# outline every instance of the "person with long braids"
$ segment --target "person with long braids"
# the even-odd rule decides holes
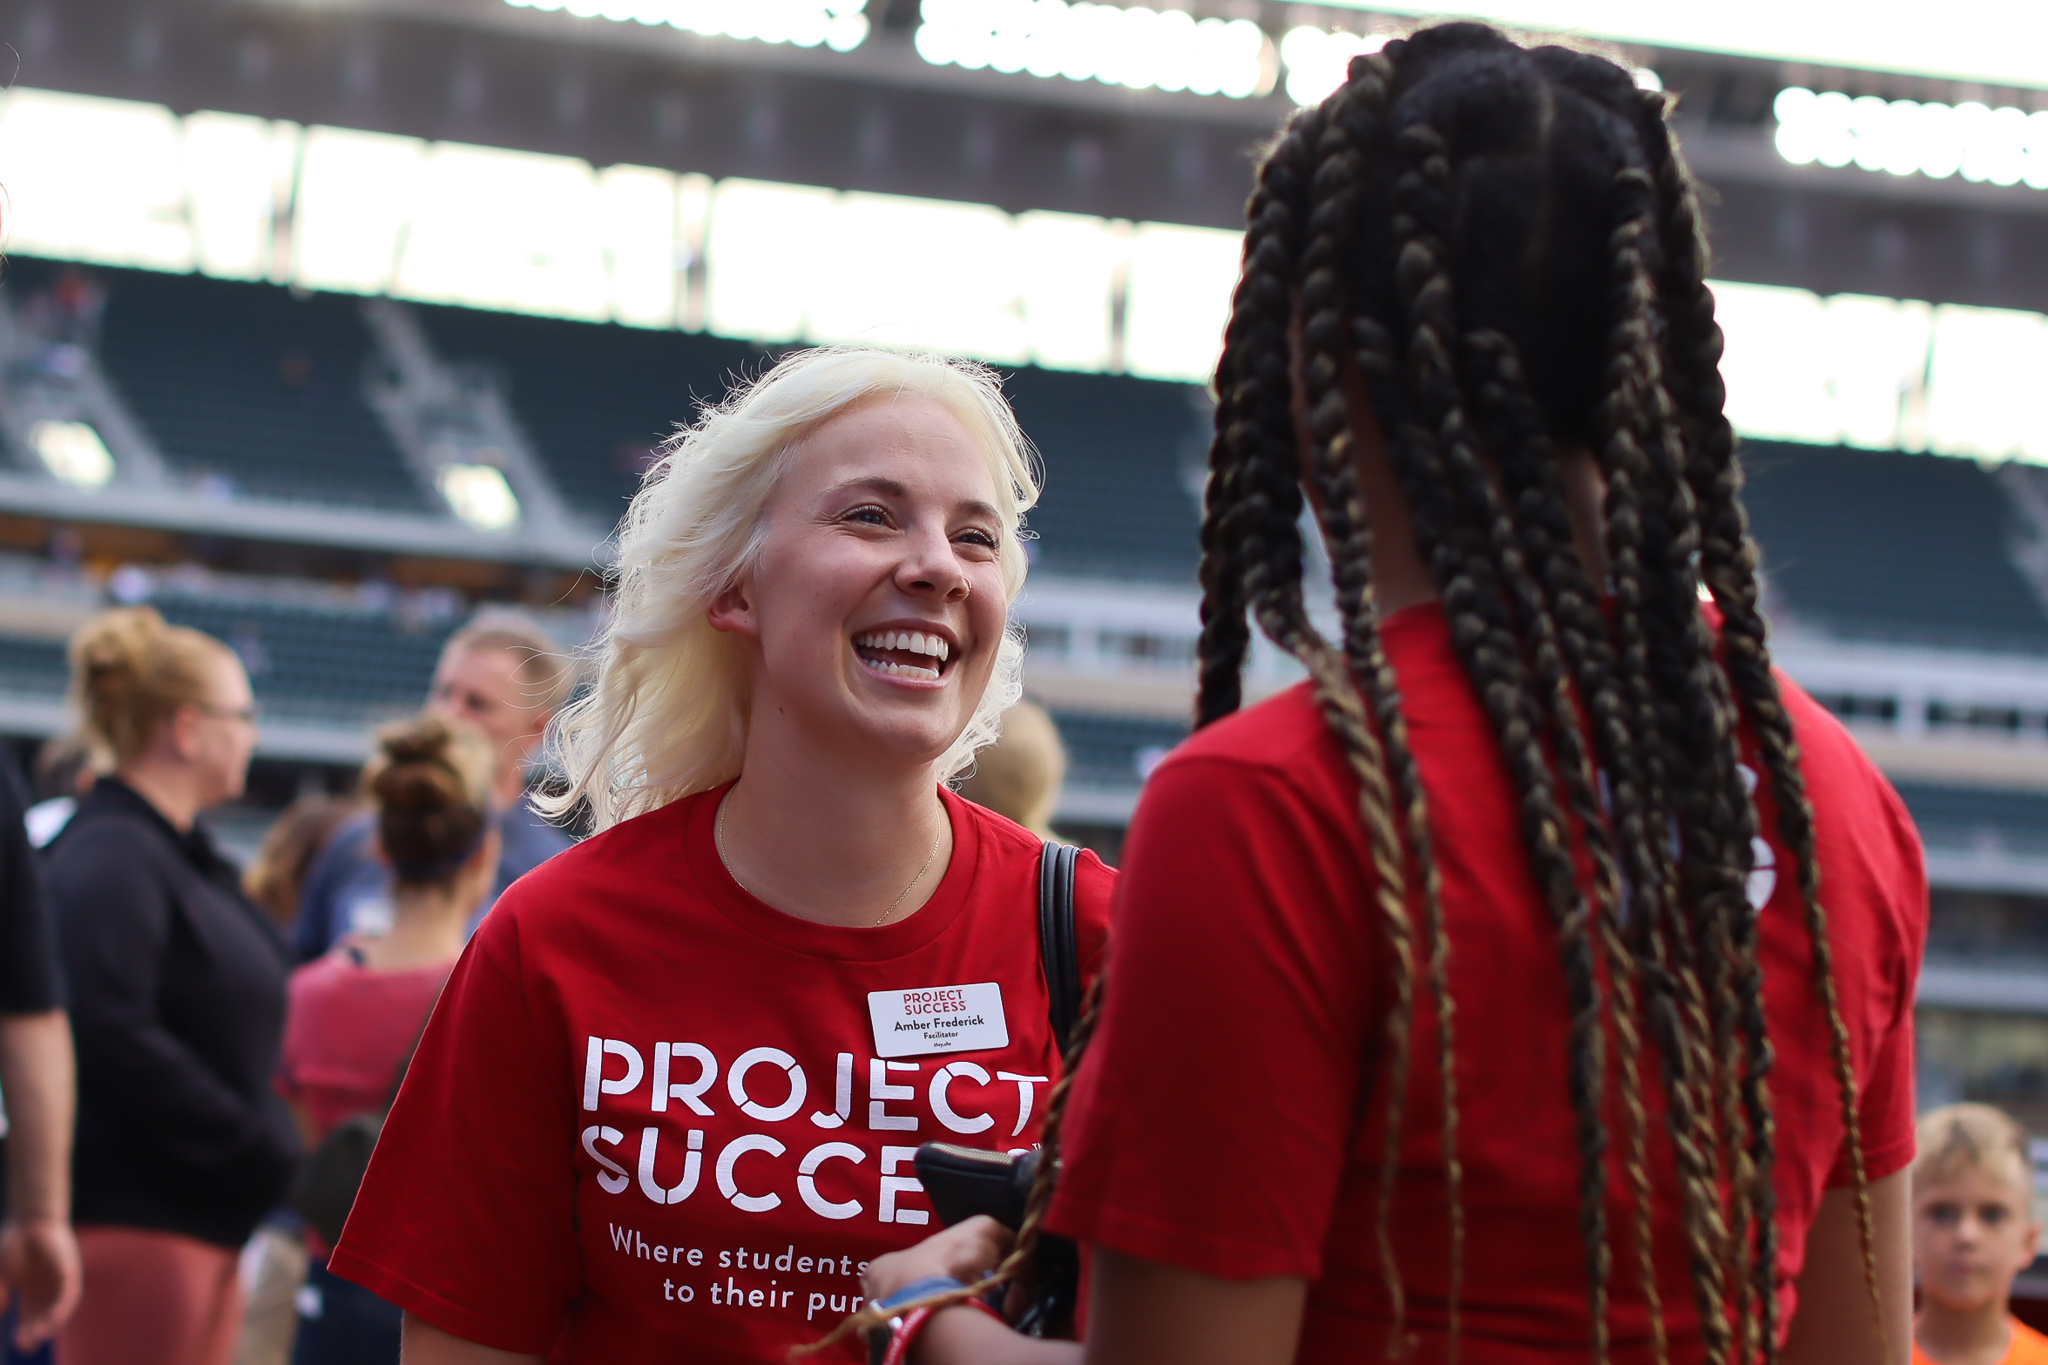
[[[1261,163],[1223,359],[1205,515],[1199,731],[1152,776],[1126,842],[1112,965],[1084,1058],[1052,1100],[1039,1176],[1014,1245],[983,1218],[871,1266],[868,1323],[893,1322],[895,1359],[927,1365],[1089,1362],[1243,1365],[1369,1361],[1630,1365],[1904,1365],[1911,1351],[1905,1172],[1913,1154],[1912,1007],[1927,905],[1922,855],[1903,805],[1838,724],[1770,665],[1723,392],[1699,201],[1667,124],[1667,103],[1610,60],[1461,23],[1426,28],[1352,63],[1344,86],[1294,119]],[[977,1309],[993,1282],[1025,1280],[1047,1232],[1078,1239],[1092,1264],[1083,1343],[1030,1340]],[[1240,711],[1249,619],[1307,668],[1307,683]],[[1299,520],[1312,508],[1333,570],[1335,635],[1311,617]]]
[[[565,713],[553,738],[569,784],[554,812],[587,800],[598,832],[513,883],[468,943],[426,1028],[327,1270],[400,1308],[406,1365],[687,1360],[697,1365],[769,1365],[865,1300],[859,1274],[936,1225],[911,1161],[926,1139],[1008,1150],[1036,1142],[1061,1061],[1039,930],[1041,838],[948,790],[1021,694],[1022,647],[1008,611],[1026,576],[1021,520],[1038,492],[1035,464],[992,372],[972,364],[866,349],[821,348],[787,357],[673,438],[631,505],[619,536],[618,579],[593,689]],[[1085,852],[1074,866],[1075,948],[1082,978],[1096,973],[1105,947],[1113,873]]]

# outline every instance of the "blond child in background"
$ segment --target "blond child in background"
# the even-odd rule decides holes
[[[2033,1206],[2033,1169],[2024,1128],[2007,1114],[1982,1104],[1957,1104],[1933,1110],[1918,1121],[1918,1157],[1912,1169],[1912,1253],[1922,1299],[1915,1325],[1914,1365],[2048,1365],[2048,1339],[2012,1317],[2008,1306],[2013,1281],[2034,1259],[2042,1230]]]

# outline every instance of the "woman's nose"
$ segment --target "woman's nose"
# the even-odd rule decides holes
[[[898,575],[899,583],[907,590],[930,594],[935,593],[950,601],[966,597],[971,584],[955,558],[950,541],[941,533],[916,536],[910,541]]]

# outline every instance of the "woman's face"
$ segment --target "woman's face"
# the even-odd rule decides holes
[[[199,781],[202,809],[241,796],[257,737],[253,695],[242,664],[230,657],[216,659],[211,666],[206,700],[192,710],[184,731],[186,758]]]
[[[1006,531],[986,457],[964,425],[943,405],[916,395],[869,399],[823,423],[790,454],[764,511],[767,532],[752,571],[713,602],[710,623],[749,640],[752,727],[771,726],[800,737],[798,743],[893,762],[928,763],[940,757],[968,724],[991,676],[1008,611],[998,553]]]

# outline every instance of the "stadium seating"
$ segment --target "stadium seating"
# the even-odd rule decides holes
[[[569,505],[611,523],[623,512],[655,445],[678,426],[694,420],[699,402],[719,400],[734,373],[759,370],[764,352],[750,344],[685,333],[648,331],[447,307],[420,306],[417,312],[444,361],[482,364],[496,373],[518,418]]]
[[[1210,417],[1202,390],[1194,385],[1027,369],[1013,373],[1006,384],[1021,425],[1045,458],[1045,496],[1028,521],[1039,537],[1033,546],[1035,568],[1062,575],[1193,583],[1199,558],[1199,486],[1205,466]]]
[[[394,509],[427,510],[432,506],[363,397],[364,373],[373,353],[354,298],[330,295],[296,297],[285,288],[137,271],[100,271],[108,295],[101,342],[101,362],[174,469],[193,480],[212,479],[223,493]]]
[[[28,696],[48,696],[61,693],[67,685],[68,671],[65,642],[57,640],[0,636],[0,693]]]
[[[223,598],[165,594],[152,600],[168,621],[204,630],[229,644],[243,660],[265,713],[277,719],[349,724],[410,711],[424,700],[441,645],[453,627],[453,621],[409,623],[394,612],[355,611]]]
[[[610,521],[620,513],[655,442],[696,415],[698,402],[722,397],[733,374],[760,372],[770,355],[760,347],[698,335],[650,332],[444,307],[422,307],[419,313],[444,360],[484,364],[498,372],[514,409],[569,503]],[[1026,368],[1008,375],[1006,385],[1021,423],[1044,457],[1048,475],[1044,498],[1031,517],[1034,562],[1051,573],[1192,581],[1196,562],[1197,510],[1187,471],[1200,468],[1206,449],[1208,416],[1197,388],[1114,376],[1068,374]]]
[[[1187,737],[1188,725],[1175,721],[1077,712],[1061,710],[1052,714],[1068,753],[1067,782],[1069,786],[1112,790],[1135,789],[1169,749]]]
[[[1773,613],[1783,620],[1841,636],[1927,646],[2048,654],[2048,615],[2008,555],[2014,512],[1989,473],[1972,460],[1753,441],[1744,445],[1749,477],[1747,500],[1762,549]]]
[[[1922,783],[1901,782],[1896,785],[1928,847],[1974,848],[1993,847],[2008,852],[2048,858],[2048,791],[2019,791]]]

